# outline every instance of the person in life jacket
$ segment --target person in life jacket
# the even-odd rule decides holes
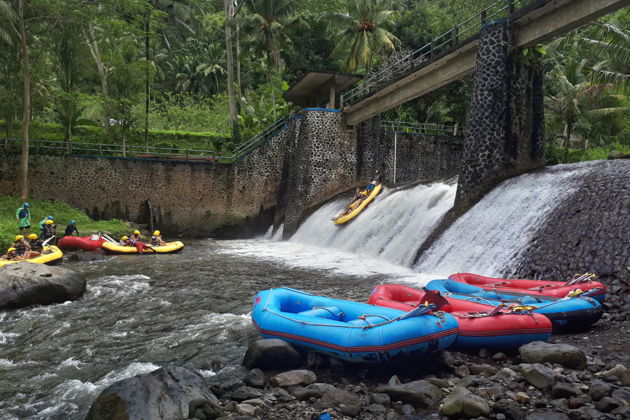
[[[10,246],[15,249],[17,255],[21,257],[25,257],[28,252],[29,252],[31,248],[29,243],[25,240],[23,235],[17,235],[15,238],[15,242]]]
[[[131,239],[128,239],[130,238],[126,236],[122,236],[121,239],[120,244],[124,246],[132,246],[135,244],[133,244]]]
[[[30,204],[26,202],[24,202],[21,207],[16,210],[16,219],[20,231],[30,230],[31,222]]]
[[[366,187],[367,192],[370,194],[377,184],[381,183],[381,179],[380,172],[381,171],[377,170],[374,175],[371,181]]]
[[[28,237],[29,241],[28,242],[30,246],[30,251],[27,252],[27,259],[33,258],[41,255],[43,251],[43,242],[40,238],[39,240],[37,234],[31,233]]]
[[[73,233],[76,232],[78,237],[80,234],[76,225],[76,221],[74,220],[70,220],[69,224],[67,225],[65,229],[64,236],[73,236]]]
[[[17,251],[15,247],[11,247],[6,251],[8,252],[0,257],[0,260],[17,261],[21,260],[24,258],[22,257],[17,255]]]
[[[53,216],[51,215],[48,216],[40,221],[38,224],[40,229],[40,232],[43,231],[45,224],[47,220],[54,220]]]
[[[159,230],[155,230],[152,237],[150,242],[151,246],[161,246],[166,245],[166,242],[162,239],[161,234]]]
[[[49,219],[45,221],[45,223],[42,231],[40,235],[40,238],[45,241],[50,239],[51,238],[56,235],[56,229],[54,225],[54,221]]]

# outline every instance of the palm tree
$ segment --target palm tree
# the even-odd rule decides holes
[[[246,0],[245,4],[249,13],[239,20],[242,32],[249,35],[245,41],[254,55],[262,53],[265,57],[268,79],[271,89],[274,119],[276,119],[276,103],[272,73],[282,66],[281,49],[291,44],[291,40],[287,35],[285,30],[287,26],[293,23],[292,16],[292,2],[288,0]]]
[[[588,47],[598,61],[593,67],[593,81],[598,84],[611,83],[621,90],[627,90],[630,86],[630,31],[624,29],[622,25],[616,21],[612,20],[607,22],[598,22],[590,27],[580,39],[581,46]]]
[[[347,0],[347,12],[328,14],[328,19],[333,25],[342,28],[334,35],[339,41],[330,56],[337,57],[347,55],[346,66],[349,71],[354,71],[361,67],[367,72],[373,63],[375,55],[383,55],[389,52],[393,52],[400,43],[399,39],[386,29],[393,21],[396,12],[387,9],[389,5],[388,0]]]

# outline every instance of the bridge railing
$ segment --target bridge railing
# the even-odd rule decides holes
[[[96,143],[76,142],[66,143],[65,141],[34,139],[29,140],[30,151],[35,154],[70,155],[114,157],[136,158],[145,159],[157,159],[225,163],[231,163],[240,159],[264,143],[275,134],[283,129],[296,115],[290,114],[282,117],[268,126],[255,136],[231,150],[231,154],[221,154],[211,150],[188,148],[149,146],[133,144]],[[0,138],[0,151],[8,151],[17,152],[21,151],[23,138]]]
[[[428,64],[434,56],[447,49],[456,45],[463,40],[467,40],[480,31],[481,27],[488,22],[506,17],[512,14],[517,7],[521,7],[533,0],[498,0],[461,22],[419,48],[394,63],[363,79],[362,83],[345,92],[341,96],[341,108],[347,107],[371,95],[385,86],[414,72]]]
[[[388,120],[381,120],[381,126],[384,131],[415,134],[420,135],[436,135],[457,136],[461,136],[464,134],[460,124],[451,125],[424,123],[403,122]]]

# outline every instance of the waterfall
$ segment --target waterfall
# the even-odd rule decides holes
[[[410,267],[418,248],[430,233],[439,220],[453,205],[456,189],[455,181],[425,185],[421,184],[392,190],[386,189],[356,218],[347,224],[340,226],[334,225],[331,219],[340,214],[352,198],[350,194],[328,202],[308,218],[289,241],[351,252],[365,256],[379,257],[399,265]]]
[[[593,166],[593,162],[554,166],[537,172],[526,174],[504,181],[447,229],[413,267],[415,271],[435,277],[443,276],[462,271],[491,276],[509,276],[521,256],[549,215],[581,185],[581,178]]]

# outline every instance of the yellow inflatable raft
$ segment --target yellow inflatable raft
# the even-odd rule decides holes
[[[335,225],[340,225],[345,223],[351,220],[361,213],[377,195],[381,192],[382,188],[382,184],[377,184],[370,194],[364,199],[359,203],[354,202],[350,205],[351,211],[346,214],[343,213],[333,220]]]
[[[180,241],[176,241],[174,242],[169,242],[162,246],[152,246],[153,250],[149,249],[145,249],[142,254],[154,254],[175,253],[179,251],[184,248],[184,244]],[[107,253],[116,254],[138,254],[136,247],[132,246],[125,246],[116,244],[109,242],[103,242],[102,247]]]
[[[34,263],[51,264],[49,265],[55,264],[61,261],[63,257],[63,253],[57,246],[52,245],[48,246],[44,246],[42,254],[40,256],[30,259],[24,260],[12,261],[0,260],[0,267],[5,265],[19,262],[24,261]]]

